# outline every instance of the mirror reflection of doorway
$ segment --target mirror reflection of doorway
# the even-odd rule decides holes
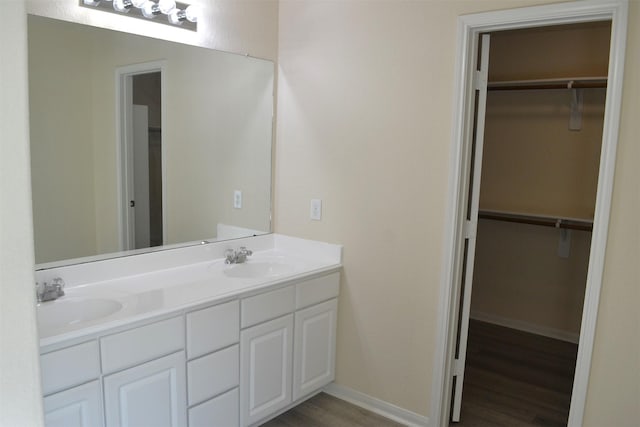
[[[119,86],[117,94],[120,113],[118,126],[121,137],[120,153],[121,213],[121,250],[140,249],[164,245],[163,186],[164,171],[162,135],[163,100],[162,95],[162,64],[152,63],[124,67],[117,70]]]
[[[133,103],[132,114],[133,138],[134,186],[133,205],[135,220],[135,249],[158,246],[163,244],[162,202],[162,155],[161,72],[156,72],[132,75],[132,99]]]

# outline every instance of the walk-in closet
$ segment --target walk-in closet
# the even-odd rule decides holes
[[[490,33],[489,65],[477,230],[461,415],[459,425],[548,426],[566,426],[569,410],[587,276],[602,138],[611,26],[609,21],[584,23]]]

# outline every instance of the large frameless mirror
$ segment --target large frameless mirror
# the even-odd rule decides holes
[[[269,61],[30,15],[28,19],[31,156],[35,251],[37,269],[209,241],[251,236],[271,232],[271,167],[274,64]]]

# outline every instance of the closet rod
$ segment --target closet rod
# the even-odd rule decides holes
[[[592,231],[593,225],[592,221],[585,220],[551,217],[530,215],[506,212],[488,211],[479,210],[477,218],[501,221],[553,227],[586,231]]]
[[[592,88],[607,88],[607,78],[605,77],[561,79],[516,80],[510,81],[488,82],[488,90],[528,90],[551,89],[569,89]]]

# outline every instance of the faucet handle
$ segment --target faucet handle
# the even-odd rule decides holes
[[[35,283],[36,295],[36,299],[38,303],[42,302],[42,297],[44,292],[43,290],[46,285],[46,283],[44,283],[44,287],[40,282],[36,281]]]
[[[64,291],[65,283],[63,279],[59,277],[53,279],[53,285],[58,294],[58,296],[62,296],[64,295]]]
[[[234,249],[230,248],[225,250],[225,262],[226,264],[230,264],[234,262],[236,258],[236,253]]]
[[[239,252],[249,256],[252,255],[253,252],[245,247],[246,246],[241,246],[239,250]]]

